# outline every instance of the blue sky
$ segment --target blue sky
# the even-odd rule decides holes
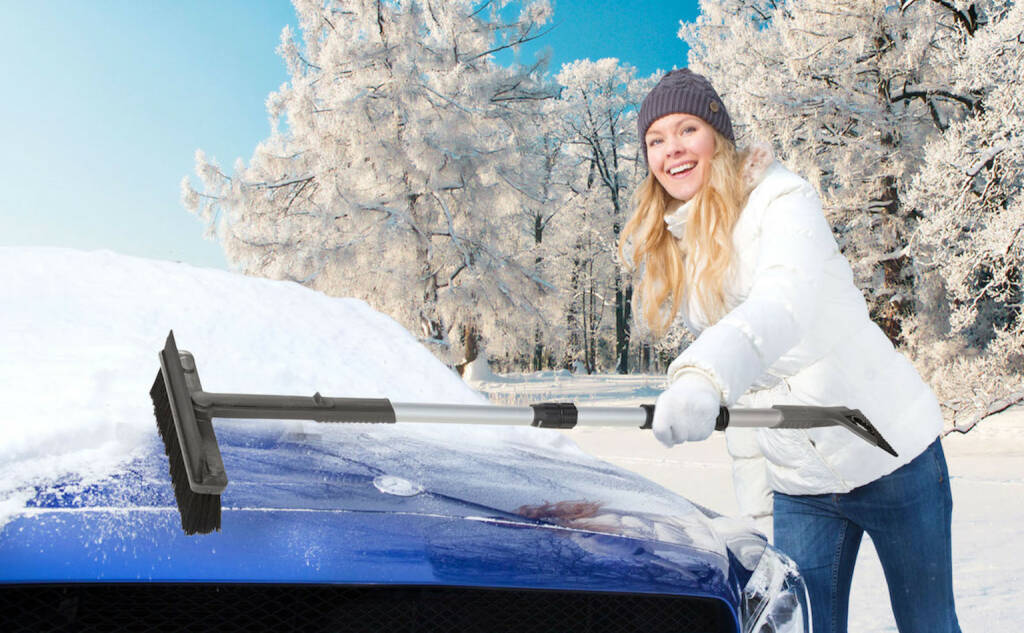
[[[4,82],[0,86],[0,138],[6,151],[0,152],[0,245],[48,245],[110,251],[219,268],[228,267],[218,244],[203,238],[203,225],[181,207],[179,182],[193,172],[195,149],[202,149],[227,169],[240,157],[247,161],[256,145],[270,133],[264,106],[266,95],[288,80],[284,65],[275,52],[282,27],[296,22],[288,0],[56,0],[52,1],[14,0],[4,5],[4,37],[0,39],[0,58],[5,60]],[[676,36],[679,20],[691,21],[697,13],[696,0],[589,2],[582,0],[555,0],[554,29],[521,54],[529,61],[539,48],[551,49],[553,72],[563,63],[582,58],[616,57],[635,66],[642,75],[685,65],[685,46]]]

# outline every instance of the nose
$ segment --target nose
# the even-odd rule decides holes
[[[675,135],[671,135],[665,139],[665,153],[666,157],[672,157],[684,151],[684,145],[681,139]]]

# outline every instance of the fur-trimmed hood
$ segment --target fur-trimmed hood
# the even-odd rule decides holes
[[[747,195],[761,182],[769,167],[775,160],[774,154],[770,145],[766,143],[755,143],[748,147],[746,156],[743,164],[742,173]]]

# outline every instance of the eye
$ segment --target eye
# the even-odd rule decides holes
[[[661,142],[662,139],[658,138],[652,138],[647,141],[647,145],[648,147],[652,147],[657,144]]]
[[[685,134],[690,134],[696,132],[697,130],[696,126],[691,126],[684,127],[683,132]]]

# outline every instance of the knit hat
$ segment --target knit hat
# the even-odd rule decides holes
[[[665,74],[658,83],[648,94],[642,103],[638,117],[638,132],[645,162],[647,161],[647,150],[644,138],[648,129],[653,122],[667,114],[680,113],[690,114],[701,118],[726,138],[735,143],[735,139],[730,118],[718,94],[706,78],[685,68],[671,71]]]

